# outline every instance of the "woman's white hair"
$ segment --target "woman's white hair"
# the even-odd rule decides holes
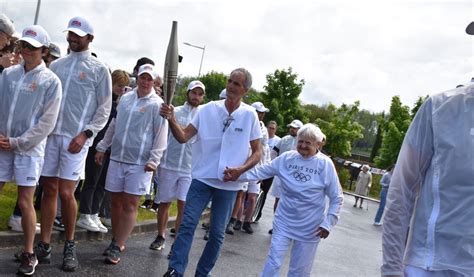
[[[300,128],[297,133],[297,139],[305,139],[316,142],[321,143],[325,137],[326,137],[319,127],[318,128],[315,124],[309,123],[304,125]]]

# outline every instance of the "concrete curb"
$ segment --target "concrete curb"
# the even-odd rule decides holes
[[[0,231],[0,248],[22,248],[24,241],[23,233],[11,231]],[[106,240],[110,240],[112,237],[112,233],[110,228],[108,233],[92,232],[83,229],[76,226],[75,235],[75,240],[78,241],[90,240],[91,241],[95,240],[99,241]],[[156,220],[147,220],[140,222],[136,223],[131,235],[152,232],[156,232],[157,228],[157,224]],[[65,240],[65,233],[53,230],[51,237],[51,244],[59,243],[63,243]],[[168,223],[167,228],[173,228],[177,217],[170,217]],[[207,211],[201,215],[201,220],[208,218],[211,214]],[[36,234],[35,238],[35,242],[40,241],[40,234]]]

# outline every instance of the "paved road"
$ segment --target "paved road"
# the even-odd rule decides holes
[[[371,225],[378,204],[369,203],[369,210],[364,209],[352,208],[353,197],[347,195],[340,221],[328,238],[319,245],[312,275],[333,277],[344,276],[379,276],[379,267],[381,263],[381,228]],[[158,252],[147,249],[156,234],[148,233],[134,236],[128,241],[126,250],[123,254],[121,263],[115,266],[105,265],[101,254],[104,248],[108,245],[108,241],[80,241],[78,247],[78,258],[80,262],[80,267],[78,271],[66,276],[161,276],[166,271],[168,262],[166,258],[172,238],[167,238],[167,246],[164,252]],[[252,236],[242,232],[236,232],[234,236],[227,235],[220,257],[213,271],[213,276],[234,276],[238,277],[257,276],[264,264],[271,237],[267,232],[271,227],[272,213],[271,206],[273,199],[269,199],[264,211],[264,218],[257,224],[253,225],[255,232]],[[51,265],[38,265],[35,276],[65,276],[60,268],[61,260],[62,245],[53,245],[53,259]],[[0,249],[0,276],[14,276],[18,265],[12,258],[16,248]],[[204,231],[198,227],[196,232],[186,276],[193,276],[196,264],[205,242],[202,238]],[[288,258],[282,269],[282,276],[286,276],[288,265]]]

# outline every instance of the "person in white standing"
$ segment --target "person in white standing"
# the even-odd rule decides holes
[[[6,182],[15,181],[18,189],[18,204],[22,214],[21,222],[24,233],[24,245],[19,257],[21,263],[18,271],[20,274],[33,275],[38,261],[33,249],[36,226],[36,214],[33,203],[34,194],[44,161],[46,138],[53,129],[55,125],[59,111],[62,90],[60,81],[56,75],[48,69],[43,61],[42,56],[47,50],[50,40],[46,31],[40,25],[34,25],[24,29],[20,40],[22,63],[5,69],[0,76],[0,188]]]
[[[191,174],[192,154],[192,140],[184,144],[179,143],[169,131],[168,140],[168,144],[157,173],[157,178],[159,185],[159,189],[155,198],[154,203],[158,203],[157,220],[157,224],[158,234],[156,238],[151,244],[149,248],[153,250],[162,250],[165,246],[165,233],[167,228],[169,207],[172,201],[177,200],[177,215],[175,223],[175,232],[178,232],[182,217],[187,193],[191,184],[192,178]],[[196,80],[189,83],[186,95],[187,99],[184,105],[175,108],[175,116],[177,121],[182,127],[186,127],[197,113],[199,106],[203,102],[205,94],[205,85],[200,81]]]
[[[474,123],[474,86],[472,83],[465,86],[430,96],[419,109],[406,134],[399,154],[389,187],[386,212],[384,218],[382,245],[383,255],[382,276],[431,277],[463,277],[474,276]],[[474,35],[474,22],[470,22],[466,30],[467,34]]]
[[[281,179],[281,194],[280,203],[276,211],[273,223],[273,234],[267,260],[260,276],[265,277],[280,276],[280,268],[285,258],[286,252],[291,248],[290,262],[288,276],[295,277],[305,277],[310,276],[317,247],[321,238],[325,239],[338,221],[343,202],[343,193],[340,185],[335,167],[331,159],[318,150],[322,142],[323,134],[319,128],[312,124],[306,124],[299,129],[297,136],[297,151],[288,151],[274,159],[271,163],[256,166],[241,175],[239,180],[257,180],[277,176]],[[231,179],[238,170],[234,168],[229,168],[224,171],[225,177]],[[330,200],[326,213],[326,196]]]
[[[112,101],[112,94],[111,77],[107,67],[90,53],[89,45],[94,40],[94,31],[90,23],[82,17],[74,17],[69,21],[67,29],[67,39],[70,51],[68,55],[51,63],[50,68],[60,79],[63,87],[63,95],[58,118],[55,128],[47,140],[44,165],[41,175],[43,180],[43,195],[41,205],[41,238],[35,249],[36,254],[40,262],[49,263],[51,258],[51,248],[50,244],[52,228],[56,213],[58,193],[61,200],[62,220],[65,227],[65,240],[62,269],[66,271],[75,271],[79,265],[76,255],[76,246],[74,240],[74,235],[77,212],[77,205],[74,195],[76,183],[84,173],[86,156],[95,136],[106,124],[110,113]]]

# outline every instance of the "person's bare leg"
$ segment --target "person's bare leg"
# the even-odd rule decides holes
[[[76,186],[77,180],[73,180],[59,179],[59,193],[61,200],[61,206],[62,222],[65,226],[65,230],[66,240],[74,240],[74,236],[75,226],[77,214],[77,203],[74,194]]]
[[[232,213],[231,218],[236,218],[234,219],[240,220],[239,213],[241,216],[242,202],[244,198],[245,194],[245,192],[243,191],[239,191],[236,198],[233,209]]]
[[[257,194],[253,193],[248,193],[247,198],[247,207],[245,210],[244,214],[245,216],[244,221],[247,222],[251,222],[251,220],[253,213],[255,209]]]
[[[158,207],[157,216],[157,225],[158,235],[162,236],[164,239],[169,216],[169,208],[171,203],[167,203],[161,202]]]
[[[111,206],[110,210],[111,216],[112,230],[113,238],[115,238],[116,234],[116,230],[118,230],[121,216],[123,213],[123,193],[121,192],[111,192],[110,197],[111,195]]]
[[[126,193],[123,193],[123,204],[122,202],[123,213],[120,218],[119,225],[118,229],[114,232],[116,242],[118,246],[122,249],[125,245],[125,243],[133,229],[135,225],[137,214],[137,209],[140,198],[140,196]]]
[[[177,200],[177,209],[178,211],[175,223],[175,227],[176,233],[178,232],[180,224],[181,224],[184,211],[185,201]]]
[[[52,228],[56,214],[57,207],[58,187],[58,177],[43,177],[41,178],[43,185],[43,194],[41,202],[41,241],[49,245],[51,237]]]
[[[24,234],[24,251],[28,253],[33,253],[33,245],[35,236],[36,226],[36,214],[33,203],[33,199],[36,186],[18,186],[18,204],[20,208],[22,215],[22,221],[21,221]]]

